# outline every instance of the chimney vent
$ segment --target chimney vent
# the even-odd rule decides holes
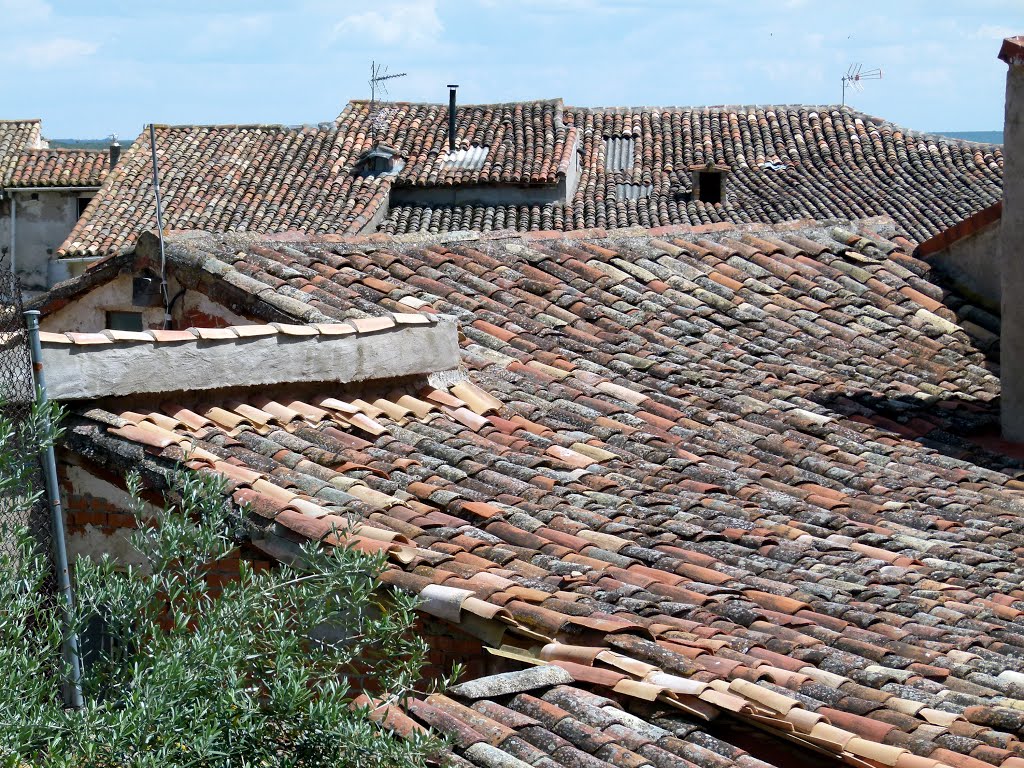
[[[116,134],[111,137],[112,140],[109,146],[109,169],[113,170],[119,160],[121,152],[121,146],[118,142]]]
[[[454,153],[456,150],[456,92],[459,84],[448,84],[449,92],[449,125],[448,134],[450,151]]]

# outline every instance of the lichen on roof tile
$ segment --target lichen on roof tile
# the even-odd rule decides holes
[[[574,682],[572,675],[559,667],[552,665],[543,665],[513,672],[503,673],[458,684],[450,688],[450,694],[471,700],[491,698]]]

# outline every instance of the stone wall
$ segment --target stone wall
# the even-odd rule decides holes
[[[1014,441],[1024,441],[1024,38],[1015,38],[1004,43],[1004,59],[1008,65],[1006,88],[1004,136],[1004,202],[1002,218],[1000,247],[1002,262],[1001,388],[1002,427],[1005,438]],[[1007,51],[1007,45],[1019,41],[1009,47],[1016,50]]]

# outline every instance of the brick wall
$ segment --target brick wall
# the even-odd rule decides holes
[[[117,485],[118,478],[93,467],[86,467],[72,460],[58,462],[58,478],[64,512],[65,528],[69,557],[72,561],[79,555],[85,554],[97,557],[106,553],[125,564],[139,565],[141,560],[130,544],[129,538],[136,525],[135,517],[128,511],[128,494]],[[228,556],[210,564],[207,569],[207,581],[217,593],[226,583],[238,576],[240,560],[247,560],[256,569],[268,568],[272,565],[264,554],[246,544],[233,550]]]
[[[435,680],[449,674],[456,663],[461,663],[464,668],[461,679],[466,680],[520,668],[522,665],[511,665],[503,658],[487,653],[482,641],[462,631],[455,625],[421,614],[416,626],[416,632],[427,641],[430,649],[426,666],[423,671],[423,680]]]
[[[233,324],[230,320],[216,315],[207,313],[196,307],[191,307],[183,311],[179,324],[181,328],[225,328]]]

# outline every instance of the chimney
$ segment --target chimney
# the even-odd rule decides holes
[[[1000,246],[1002,278],[1001,309],[1001,421],[1004,438],[1016,442],[1024,442],[1024,35],[1005,39],[998,57],[1008,65],[1005,99],[1004,138],[1003,209],[1000,228]]]
[[[121,154],[121,147],[118,142],[116,134],[111,137],[112,141],[109,147],[109,169],[112,171],[118,162]]]
[[[448,84],[449,92],[449,128],[448,132],[449,144],[449,148],[451,152],[456,152],[456,92],[459,84]]]

